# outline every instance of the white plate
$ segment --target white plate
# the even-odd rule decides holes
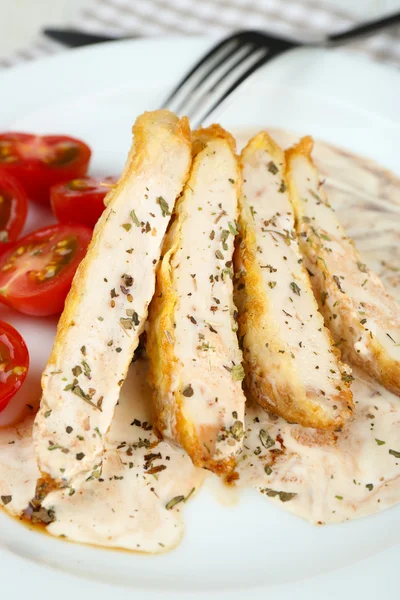
[[[400,546],[398,528],[400,506],[381,514],[345,524],[317,528],[275,507],[254,491],[246,493],[235,506],[223,506],[212,491],[205,488],[185,510],[186,533],[183,542],[176,550],[161,556],[144,556],[73,545],[30,531],[0,513],[0,564],[2,596],[12,598],[56,596],[58,600],[87,596],[100,600],[125,598],[127,594],[147,600],[181,598],[263,598],[273,593],[281,599],[336,598],[375,598],[378,592],[388,600],[398,598]],[[137,114],[157,106],[158,101],[189,64],[210,44],[210,39],[170,39],[113,43],[72,52],[2,73],[0,79],[1,98],[0,129],[29,130],[44,133],[61,132],[81,137],[94,148],[93,172],[119,173],[130,144],[130,128]],[[393,70],[366,61],[350,53],[309,50],[298,50],[278,59],[253,78],[215,118],[228,128],[279,126],[304,134],[308,133],[368,156],[399,173],[398,150],[400,146],[400,75]],[[0,318],[10,318],[26,337],[32,355],[32,367],[25,391],[34,396],[39,393],[39,375],[50,349],[54,320],[31,321],[0,308]],[[28,229],[46,223],[46,213],[37,211],[30,219]]]

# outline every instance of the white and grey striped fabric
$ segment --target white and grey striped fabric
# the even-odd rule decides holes
[[[115,35],[137,35],[141,36],[223,34],[239,29],[262,29],[288,35],[299,36],[303,39],[330,32],[336,32],[356,24],[355,17],[330,5],[322,4],[317,0],[92,0],[86,9],[82,11],[76,20],[65,25],[84,31]],[[400,66],[400,26],[368,40],[352,44],[357,50],[368,53],[374,59]],[[24,49],[7,58],[0,59],[0,67],[9,67],[19,62],[39,58],[61,50],[62,46],[41,37],[31,47]]]

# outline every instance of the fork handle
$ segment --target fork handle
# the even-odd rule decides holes
[[[341,33],[329,35],[326,39],[328,43],[334,44],[344,42],[351,41],[360,37],[368,36],[376,32],[381,29],[385,29],[400,23],[400,12],[396,12],[386,17],[363,24]]]

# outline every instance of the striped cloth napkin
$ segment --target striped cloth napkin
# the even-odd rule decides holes
[[[76,20],[64,25],[88,32],[108,34],[115,36],[126,35],[136,35],[143,36],[212,34],[223,35],[233,30],[242,29],[263,29],[280,34],[308,39],[313,39],[329,32],[338,32],[356,24],[356,18],[330,4],[322,3],[318,0],[108,0],[92,0],[85,10],[81,11]],[[353,48],[370,55],[374,59],[400,66],[400,26],[370,39],[352,44]],[[62,46],[41,36],[30,48],[19,51],[14,56],[0,60],[0,67],[11,66],[21,61],[42,57],[61,50]]]

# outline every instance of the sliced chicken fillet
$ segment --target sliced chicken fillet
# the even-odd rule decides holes
[[[177,197],[181,192],[189,172],[191,161],[190,131],[187,119],[180,119],[165,110],[145,113],[138,118],[133,128],[134,140],[124,171],[116,187],[110,191],[106,199],[107,207],[96,226],[87,254],[77,271],[60,320],[52,353],[42,377],[43,396],[34,426],[34,441],[39,468],[46,478],[63,485],[80,472],[88,471],[100,462],[104,447],[104,437],[111,423],[119,394],[147,317],[148,305],[154,293],[155,273],[166,229]]]
[[[312,274],[311,282],[325,320],[345,360],[361,367],[391,391],[400,395],[400,307],[386,291],[378,276],[364,264],[352,240],[348,238],[327,199],[322,182],[311,158],[313,143],[311,137],[301,139],[300,143],[287,151],[287,174],[292,202],[295,212],[300,245],[308,268]]]
[[[243,175],[240,221],[240,236],[235,258],[237,277],[235,285],[235,299],[239,312],[239,334],[245,362],[247,386],[253,397],[267,410],[306,427],[329,429],[340,429],[351,414],[352,396],[349,385],[350,372],[339,360],[329,332],[325,327],[310,285],[309,277],[303,264],[294,227],[294,217],[288,194],[285,172],[285,159],[283,151],[267,134],[262,132],[254,137],[242,152],[241,159]]]
[[[232,297],[233,253],[240,184],[240,175],[233,138],[217,125],[194,133],[194,160],[190,176],[182,197],[177,204],[175,217],[164,248],[164,258],[158,273],[156,292],[151,308],[148,346],[151,368],[151,381],[154,391],[154,424],[163,436],[180,444],[188,453],[195,464],[222,474],[232,469],[244,435],[244,416],[245,398],[240,384],[244,374],[236,335],[235,308]]]

